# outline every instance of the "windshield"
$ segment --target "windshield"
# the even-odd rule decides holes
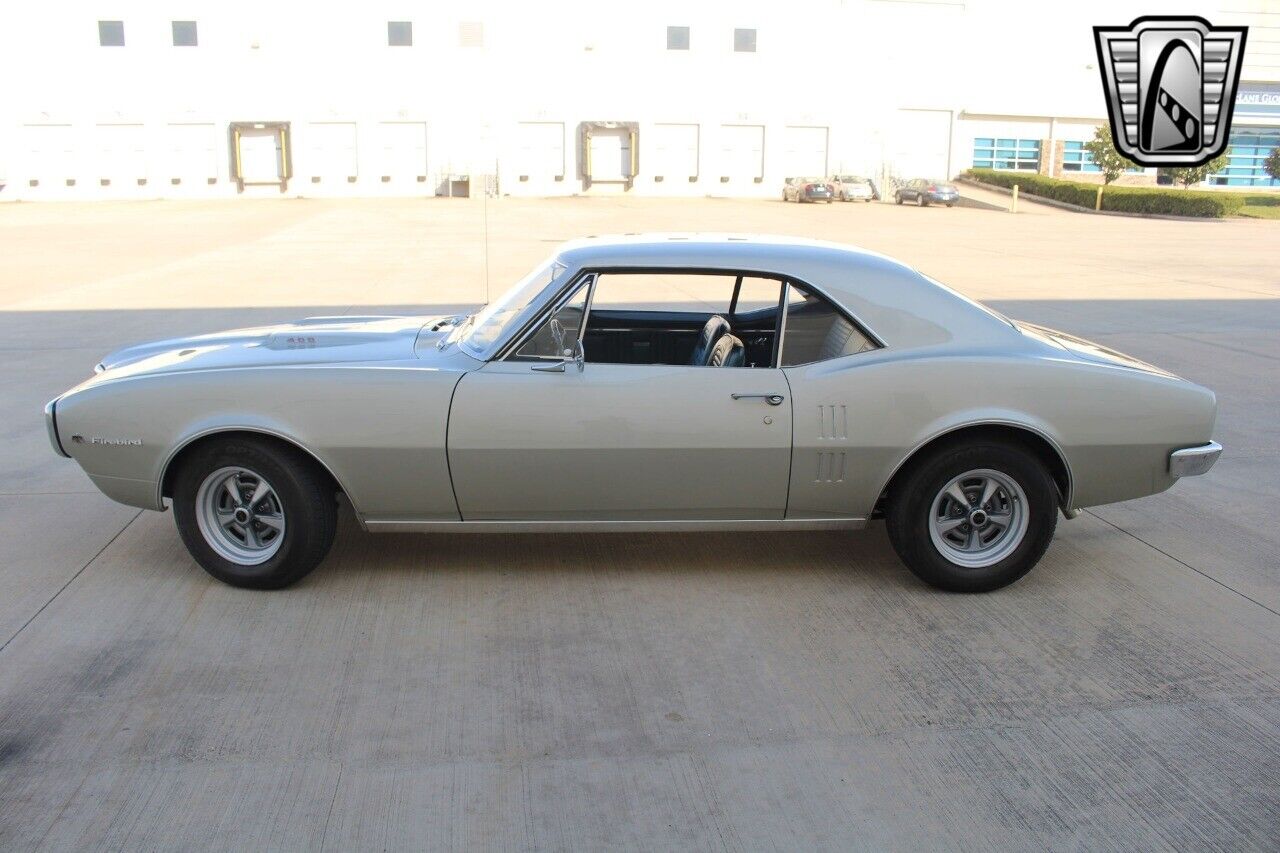
[[[568,268],[558,261],[552,260],[536,268],[495,301],[485,306],[467,320],[463,328],[463,333],[459,341],[460,346],[470,354],[478,358],[487,358],[493,345],[502,338],[510,325],[546,287],[559,277]]]

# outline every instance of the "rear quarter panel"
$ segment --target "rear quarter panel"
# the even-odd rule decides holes
[[[916,449],[937,437],[965,426],[992,423],[1020,426],[1040,434],[1062,452],[1072,477],[1071,507],[1083,507],[1140,497],[1166,489],[1175,481],[1166,472],[1171,449],[1207,442],[1211,437],[1216,402],[1209,391],[1175,378],[1064,359],[981,352],[921,352],[905,357],[884,349],[786,370],[794,404],[794,434],[788,517],[808,518],[869,515],[891,477]]]

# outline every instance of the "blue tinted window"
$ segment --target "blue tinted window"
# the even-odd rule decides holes
[[[1280,181],[1271,178],[1264,169],[1265,159],[1273,149],[1280,146],[1280,133],[1267,128],[1240,128],[1229,135],[1228,166],[1208,179],[1208,183],[1236,186],[1280,186]]]

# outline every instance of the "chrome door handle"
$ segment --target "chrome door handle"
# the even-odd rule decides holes
[[[744,399],[762,399],[772,406],[776,406],[781,405],[785,398],[782,394],[743,393],[732,393],[731,398],[735,400]]]

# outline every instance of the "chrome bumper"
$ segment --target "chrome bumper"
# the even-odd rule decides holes
[[[49,440],[55,452],[60,456],[67,458],[71,458],[69,454],[62,448],[57,430],[55,410],[57,400],[55,399],[46,404],[44,409],[45,421]]]
[[[1210,470],[1223,451],[1222,445],[1215,441],[1211,441],[1204,445],[1182,449],[1171,452],[1169,460],[1169,472],[1173,477],[1195,476],[1203,474]]]

